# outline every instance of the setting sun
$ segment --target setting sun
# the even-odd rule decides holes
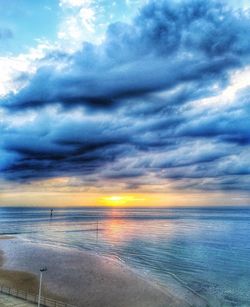
[[[113,195],[111,196],[103,197],[101,200],[102,203],[108,206],[119,206],[128,205],[132,203],[133,204],[138,202],[144,200],[144,198],[139,198],[129,195]]]

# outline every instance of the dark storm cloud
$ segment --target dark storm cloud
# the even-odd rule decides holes
[[[103,120],[97,124],[92,120],[82,122],[69,119],[65,119],[58,123],[53,122],[53,117],[47,116],[39,120],[40,126],[37,122],[27,125],[23,130],[16,129],[1,131],[3,136],[1,143],[1,148],[16,157],[8,163],[2,164],[1,170],[9,180],[27,180],[58,176],[79,175],[83,175],[95,172],[109,162],[112,162],[114,159],[124,155],[124,151],[128,149],[129,137],[118,125],[106,122]],[[48,120],[49,124],[46,124]]]
[[[224,76],[221,75],[225,67],[227,69],[235,67],[239,64],[237,60],[233,58],[227,59],[217,59],[208,63],[201,60],[197,66],[197,59],[188,61],[183,59],[179,61],[176,59],[174,64],[166,62],[162,58],[153,60],[151,59],[138,60],[138,62],[120,67],[91,73],[85,73],[79,75],[75,75],[70,73],[58,72],[58,76],[47,68],[40,69],[33,78],[29,86],[20,91],[20,93],[8,98],[4,106],[15,109],[34,108],[43,106],[49,104],[59,104],[66,108],[70,108],[73,106],[81,105],[93,109],[109,108],[118,104],[118,102],[127,98],[135,98],[142,97],[161,90],[169,90],[181,84],[196,81],[203,83],[205,87],[211,86],[211,83],[224,81]],[[217,74],[218,80],[214,80],[214,74]],[[204,80],[199,80],[202,75]]]
[[[35,75],[30,77],[29,84],[17,94],[7,98],[2,104],[11,108],[29,108],[42,106],[48,104],[60,104],[67,108],[73,105],[81,105],[94,108],[107,107],[114,105],[125,98],[142,96],[161,90],[168,90],[174,88],[180,84],[199,80],[205,84],[220,83],[222,87],[227,79],[227,72],[235,67],[239,67],[249,60],[250,42],[246,38],[250,24],[250,19],[247,14],[243,15],[233,13],[214,1],[209,2],[199,1],[184,1],[178,4],[171,4],[166,1],[154,1],[145,7],[131,25],[119,23],[113,24],[109,27],[105,42],[98,47],[87,43],[81,51],[70,57],[68,66],[62,70],[55,70],[54,66],[41,67]],[[51,54],[47,57],[51,58]]]
[[[86,43],[81,51],[71,55],[58,51],[47,55],[41,62],[41,66],[34,76],[28,74],[18,77],[25,79],[28,85],[17,93],[2,100],[1,104],[7,117],[13,116],[13,122],[23,114],[24,118],[30,112],[36,116],[23,124],[11,125],[6,121],[0,122],[0,153],[2,157],[0,164],[2,177],[15,181],[30,181],[63,176],[80,178],[80,183],[90,180],[92,185],[118,180],[125,183],[128,189],[137,189],[144,184],[153,186],[156,182],[172,182],[175,189],[224,190],[249,190],[250,162],[248,155],[250,143],[250,111],[249,88],[237,94],[235,99],[227,104],[224,100],[214,104],[202,105],[198,100],[215,96],[228,85],[230,74],[237,69],[241,69],[249,64],[250,42],[247,38],[250,26],[250,18],[247,13],[230,11],[227,7],[212,1],[189,1],[178,2],[155,1],[148,4],[130,25],[118,23],[109,26],[105,42],[98,46]],[[54,63],[64,63],[58,66]]]

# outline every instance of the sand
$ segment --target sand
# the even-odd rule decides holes
[[[164,289],[156,284],[143,278],[118,261],[86,252],[65,248],[56,248],[49,246],[31,243],[16,239],[10,240],[1,240],[0,247],[4,254],[0,274],[0,283],[35,293],[38,286],[39,267],[46,265],[48,270],[44,275],[44,283],[43,294],[50,297],[56,298],[77,306],[106,307],[143,307],[190,306],[188,303],[174,296]],[[202,306],[202,303],[198,299],[194,306]]]
[[[0,240],[6,240],[13,239],[16,237],[12,236],[0,235]]]

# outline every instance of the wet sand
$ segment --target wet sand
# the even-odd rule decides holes
[[[56,248],[46,245],[40,245],[16,239],[0,240],[0,248],[3,252],[2,257],[2,263],[0,275],[0,283],[35,293],[38,285],[39,268],[45,265],[49,269],[44,275],[44,287],[43,292],[46,296],[53,297],[78,306],[103,307],[144,307],[189,306],[191,305],[170,293],[156,284],[143,278],[118,261],[86,252],[65,248]],[[198,298],[193,306],[205,306]]]
[[[0,236],[0,240],[6,240],[13,239],[16,237],[12,236],[2,235]]]

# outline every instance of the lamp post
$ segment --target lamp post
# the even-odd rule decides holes
[[[38,302],[38,307],[40,307],[41,294],[42,284],[42,276],[43,272],[45,272],[48,270],[46,269],[48,268],[44,267],[40,269],[40,276],[39,287]]]

